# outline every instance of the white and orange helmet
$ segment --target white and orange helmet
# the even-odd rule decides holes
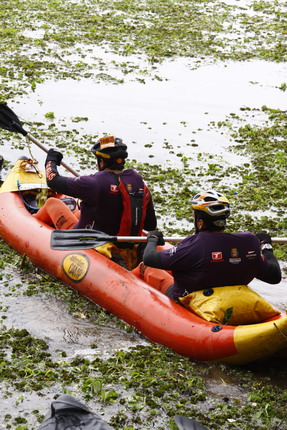
[[[214,190],[208,190],[206,191],[202,191],[197,194],[193,197],[191,201],[191,205],[194,211],[201,211],[208,215],[212,217],[223,217],[227,218],[230,214],[229,203],[228,199],[222,194]]]

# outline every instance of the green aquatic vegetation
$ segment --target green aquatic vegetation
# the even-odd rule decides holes
[[[82,390],[85,394],[85,398],[87,399],[91,399],[95,397],[96,396],[98,396],[103,403],[113,402],[118,398],[118,394],[114,391],[110,391],[106,390],[103,386],[103,381],[98,379],[95,379],[91,377],[88,377],[83,381]]]
[[[1,238],[0,240],[1,262],[1,267],[4,268],[8,264],[10,265],[18,261],[19,257],[19,254],[11,248],[10,248],[8,244],[6,244]]]
[[[271,61],[286,61],[286,46],[283,41],[286,30],[286,13],[283,2],[254,2],[249,9],[236,4],[228,5],[221,2],[186,0],[179,3],[169,0],[156,1],[150,0],[138,4],[125,0],[93,1],[77,3],[67,0],[60,0],[56,5],[51,1],[26,0],[24,8],[20,0],[12,1],[6,0],[1,12],[3,24],[0,30],[0,53],[5,57],[0,72],[3,79],[2,86],[7,100],[35,89],[38,84],[48,79],[87,78],[112,82],[116,84],[123,83],[127,75],[134,74],[136,80],[145,83],[144,76],[159,80],[164,79],[156,74],[156,64],[167,58],[186,57],[195,58],[194,67],[198,67],[203,60],[241,60],[253,58],[267,59]],[[105,60],[100,56],[102,51],[118,54],[129,60]],[[138,62],[142,56],[147,60],[147,67],[139,66]],[[114,72],[120,71],[123,76],[115,77]],[[231,31],[236,37],[228,37]],[[18,11],[16,20],[14,10]]]
[[[46,118],[51,119],[55,119],[55,115],[54,112],[48,112],[44,115],[45,117]]]
[[[74,117],[73,119],[72,117],[72,122],[77,122],[88,121],[88,118],[86,117]]]
[[[232,137],[234,144],[231,148],[231,150],[249,158],[250,162],[237,167],[227,168],[226,173],[230,172],[232,176],[237,178],[236,195],[232,198],[240,212],[245,211],[263,211],[267,210],[272,211],[272,217],[261,216],[261,228],[265,225],[266,229],[279,235],[286,236],[286,224],[282,216],[284,214],[286,206],[286,191],[285,168],[287,159],[286,156],[286,126],[287,120],[286,111],[282,111],[278,109],[272,109],[264,106],[260,109],[262,114],[267,120],[261,122],[261,125],[252,125],[250,118],[255,111],[260,113],[260,110],[247,108],[242,109],[244,116],[237,118],[229,119],[218,124],[220,128],[224,127],[228,134]],[[251,226],[259,223],[252,217],[242,214],[241,219],[242,226],[249,222]]]

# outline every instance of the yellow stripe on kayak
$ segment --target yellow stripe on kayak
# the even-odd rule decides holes
[[[235,346],[238,352],[237,354],[231,357],[227,357],[223,362],[234,364],[244,364],[265,358],[272,355],[281,350],[287,348],[287,315],[275,320],[263,323],[236,327],[234,331],[234,340]]]

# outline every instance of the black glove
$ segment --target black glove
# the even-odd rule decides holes
[[[266,233],[260,233],[256,234],[256,235],[259,240],[261,244],[265,244],[267,243],[272,244],[272,240],[270,235]]]
[[[49,149],[46,160],[45,165],[50,161],[55,161],[58,166],[60,166],[61,162],[63,158],[63,155],[58,151],[53,149]]]
[[[153,238],[157,239],[157,245],[164,245],[165,243],[163,236],[163,234],[159,231],[158,230],[154,230],[154,231],[149,232],[147,236],[147,240],[149,241],[149,239]]]

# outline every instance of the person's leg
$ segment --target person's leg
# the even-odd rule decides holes
[[[173,277],[168,273],[164,270],[159,269],[146,266],[141,262],[132,272],[138,277],[142,279],[146,282],[151,286],[166,295],[167,290],[173,285],[174,281]]]
[[[43,207],[41,207],[37,213],[33,215],[33,216],[49,225],[54,225],[58,229],[72,229],[74,225],[78,222],[78,219],[68,207],[65,203],[58,199],[53,197],[48,198]]]

